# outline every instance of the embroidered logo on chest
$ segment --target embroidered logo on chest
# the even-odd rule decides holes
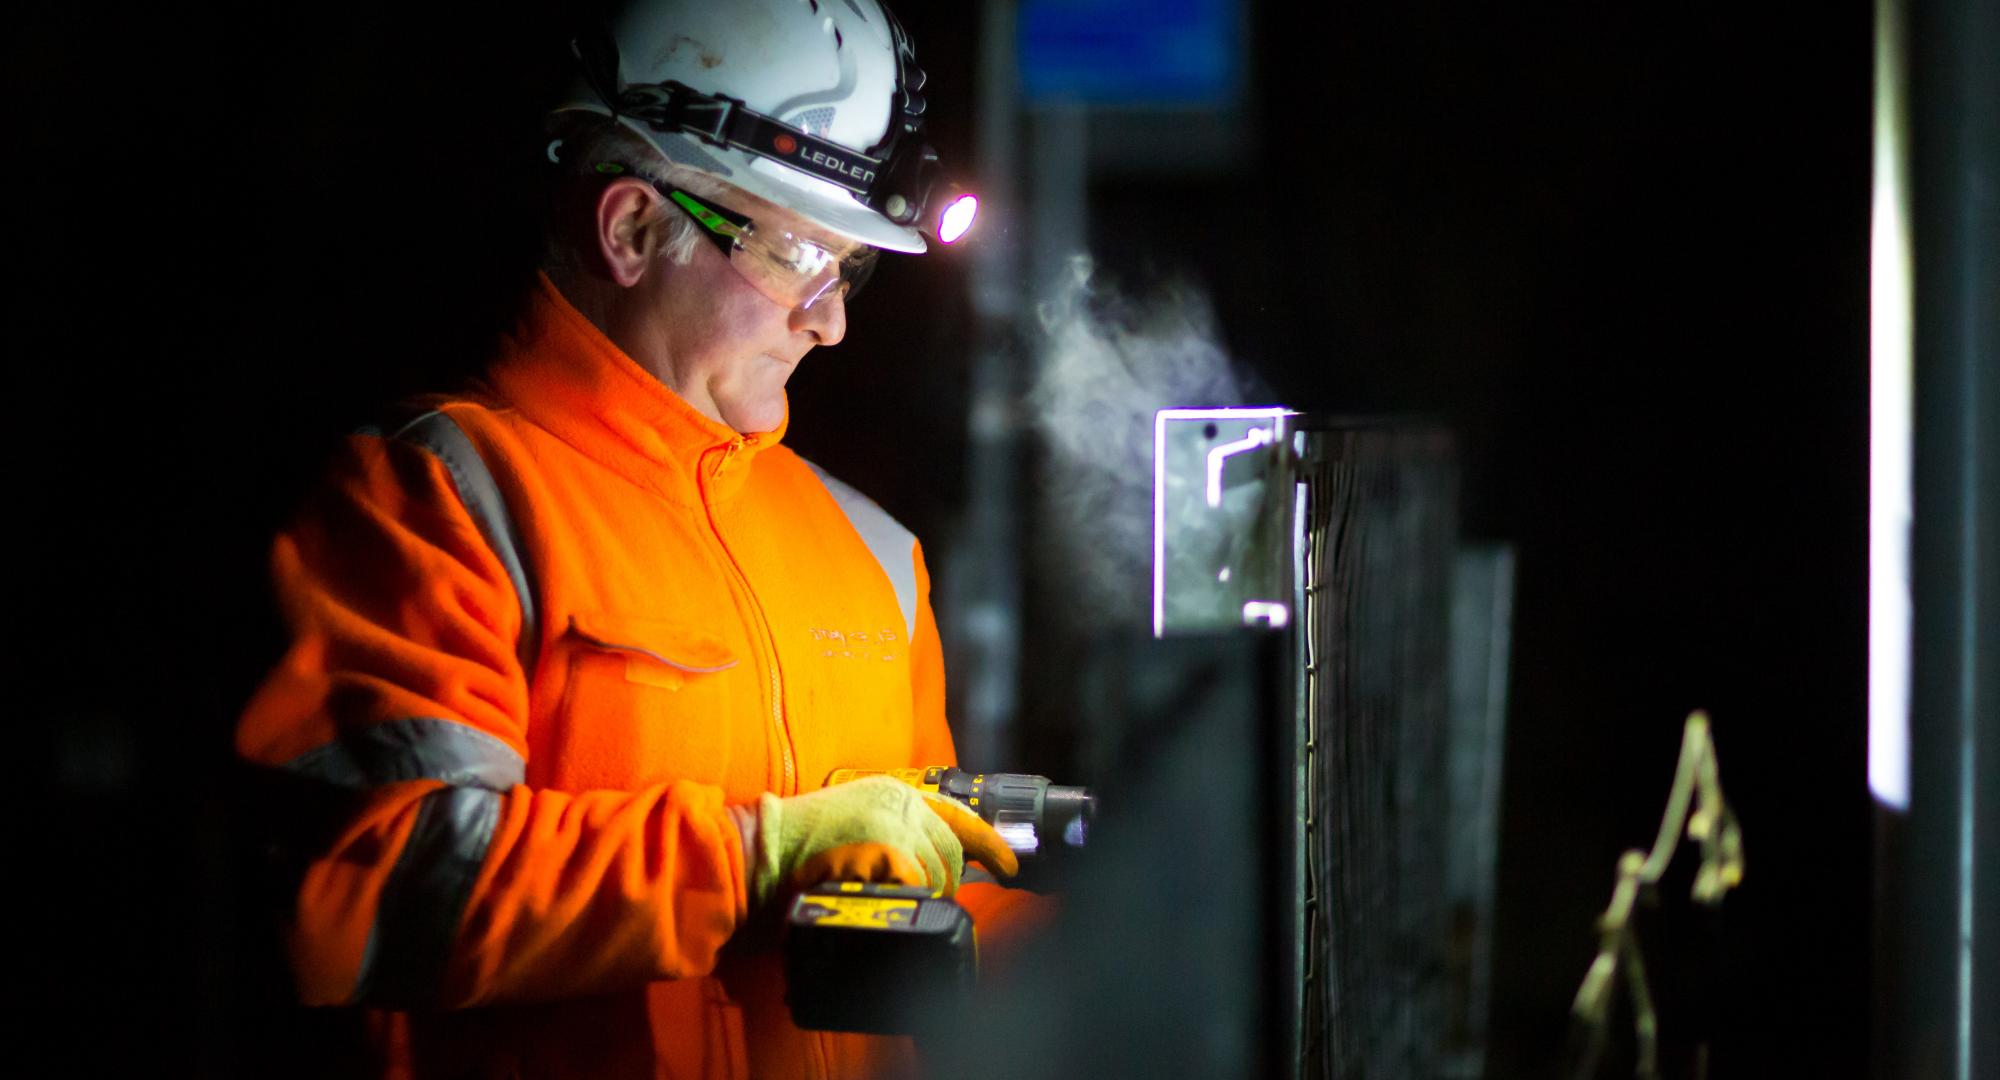
[[[810,630],[814,642],[822,657],[831,659],[856,660],[895,661],[900,653],[900,634],[896,631],[888,628],[872,631],[861,629],[832,629],[815,627]]]

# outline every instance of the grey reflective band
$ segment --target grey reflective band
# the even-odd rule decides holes
[[[383,1005],[419,1005],[435,1001],[457,929],[498,820],[502,792],[525,781],[525,760],[501,739],[460,722],[411,716],[355,730],[288,763],[286,769],[351,789],[426,778],[450,785],[425,796],[418,804],[417,819],[379,899],[356,986],[355,1001]]]
[[[872,500],[809,461],[807,465],[817,474],[880,565],[892,586],[903,614],[907,633],[914,636],[917,596],[915,565],[915,536]]]
[[[516,593],[523,623],[516,644],[525,679],[532,682],[540,648],[539,625],[533,584],[521,553],[523,545],[505,499],[483,457],[461,427],[445,413],[433,410],[417,417],[393,433],[389,438],[427,450],[445,466],[463,503],[510,578]]]
[[[435,1004],[441,991],[443,975],[473,884],[482,865],[500,816],[501,797],[494,792],[464,787],[445,787],[428,795],[419,803],[416,821],[378,901],[375,920],[364,952],[354,1000],[361,1003],[406,1007]]]
[[[347,733],[334,742],[305,753],[287,764],[286,769],[351,789],[418,779],[433,779],[456,785],[502,792],[525,781],[525,762],[521,755],[500,738],[460,722],[436,718],[410,717],[370,725]]]

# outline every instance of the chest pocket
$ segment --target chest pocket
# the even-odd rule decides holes
[[[558,720],[570,767],[563,786],[633,788],[677,778],[722,785],[728,777],[732,757],[754,753],[756,731],[737,732],[738,725],[758,712],[755,677],[715,634],[701,628],[645,617],[601,612],[575,615],[558,643],[568,674]]]

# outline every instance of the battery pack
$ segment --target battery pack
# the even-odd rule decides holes
[[[977,979],[976,934],[969,914],[955,902],[935,897],[922,887],[844,882],[817,886],[796,897],[788,913],[784,951],[788,1002],[795,1023],[802,1028],[880,1034],[911,1034],[962,1009]]]

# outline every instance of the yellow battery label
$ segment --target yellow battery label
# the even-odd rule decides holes
[[[839,895],[806,897],[799,914],[812,919],[816,925],[870,928],[887,928],[912,925],[919,903],[917,899]]]

